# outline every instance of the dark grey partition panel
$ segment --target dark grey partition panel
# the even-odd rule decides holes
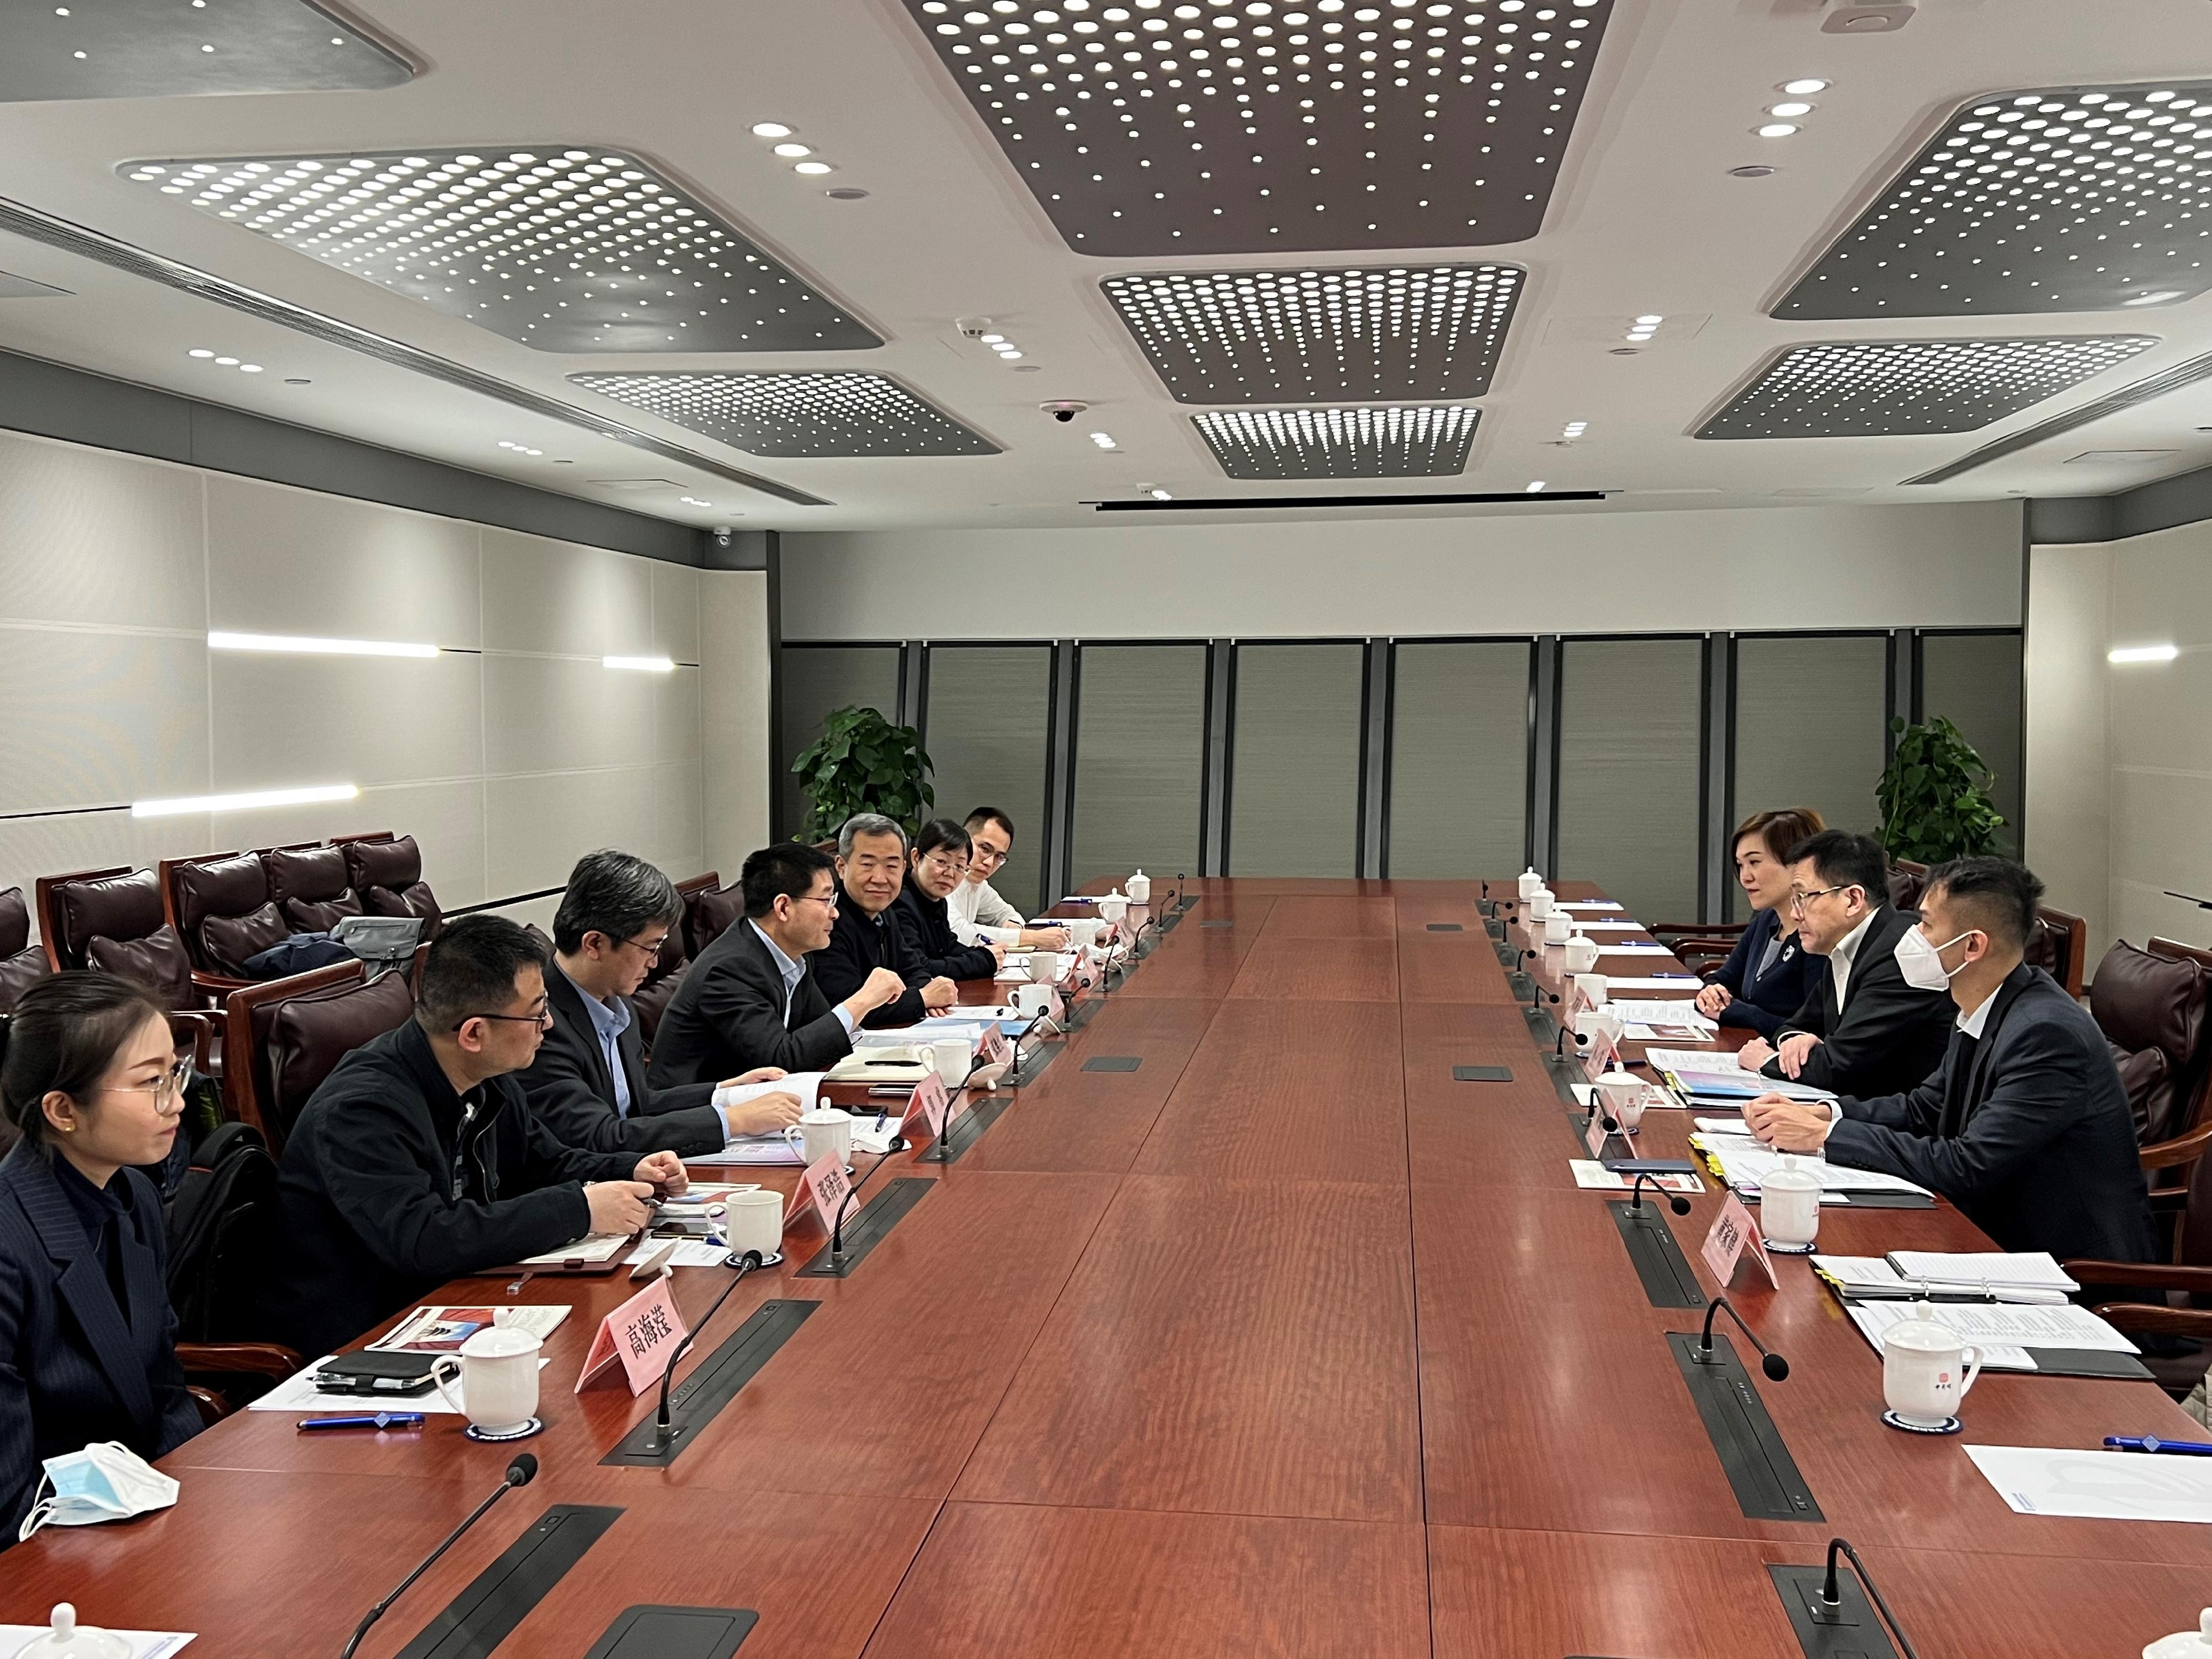
[[[1886,763],[1889,678],[1887,637],[1878,634],[1858,635],[1740,636],[1736,641],[1733,798],[1735,817],[1786,806],[1812,806],[1832,827],[1872,834],[1881,821],[1875,790]],[[1731,886],[1730,916],[1741,920],[1744,907]]]
[[[1237,644],[1229,793],[1229,873],[1234,875],[1350,878],[1358,872],[1365,647],[1358,642]]]
[[[1918,702],[1921,718],[1940,714],[1955,724],[1995,775],[1990,794],[2007,823],[1999,836],[2004,851],[2017,851],[2023,805],[2022,636],[2015,630],[1969,633],[1923,632],[1918,637]]]
[[[1203,778],[1206,647],[1202,644],[1084,644],[1079,650],[1074,752],[1072,886],[1101,875],[1126,875],[1140,867],[1155,877],[1198,872]]]
[[[899,706],[900,648],[896,643],[845,646],[786,644],[780,652],[783,750],[787,764],[820,738],[823,717],[834,709],[853,706],[872,707],[896,722]],[[797,836],[810,806],[796,779],[787,770],[776,784],[781,798],[781,821],[787,834]],[[724,871],[726,880],[735,880],[737,872]]]
[[[1006,901],[1027,913],[1041,908],[1052,706],[1052,648],[1043,645],[932,645],[927,647],[923,713],[924,745],[933,761],[937,815],[960,818],[978,804],[996,806],[1013,817],[1017,832],[1011,857],[993,884]]]
[[[1703,642],[1696,638],[1567,639],[1561,646],[1556,868],[1547,874],[1597,882],[1639,920],[1650,923],[1691,919],[1698,915],[1701,813]]]
[[[1519,869],[1526,850],[1532,641],[1401,641],[1394,647],[1386,874],[1394,878],[1469,878]]]

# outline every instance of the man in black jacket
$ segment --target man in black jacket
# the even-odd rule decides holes
[[[285,1146],[276,1186],[278,1252],[268,1305],[275,1336],[305,1355],[320,1355],[398,1313],[447,1280],[546,1252],[586,1235],[632,1233],[645,1224],[653,1193],[682,1191],[686,1175],[674,1153],[595,1153],[566,1147],[532,1116],[514,1074],[531,1063],[548,1018],[543,947],[525,928],[503,918],[478,914],[449,923],[429,949],[414,1018],[348,1054],[308,1101]]]
[[[1942,1064],[1949,1037],[1953,1007],[1940,988],[1932,992],[1907,984],[1893,957],[1898,943],[1912,930],[1916,915],[1887,903],[1887,860],[1870,836],[1826,830],[1790,848],[1793,916],[1803,949],[1827,957],[1827,973],[1815,975],[1810,993],[1798,1012],[1781,1026],[1774,1046],[1756,1039],[1738,1052],[1739,1065],[1840,1094],[1875,1096],[1911,1090]]]
[[[908,863],[907,834],[895,820],[866,812],[849,818],[841,830],[836,868],[842,891],[830,939],[813,967],[825,996],[840,1000],[857,991],[873,971],[884,968],[899,975],[905,989],[896,1000],[872,1012],[865,1022],[871,1027],[906,1025],[954,1006],[957,993],[951,980],[931,975],[927,966],[909,956],[890,910],[902,888]]]
[[[770,1081],[785,1074],[779,1066],[759,1066],[719,1085],[710,1080],[655,1089],[647,1081],[640,1032],[629,998],[641,984],[682,913],[682,900],[665,873],[641,859],[611,848],[586,854],[573,869],[554,921],[555,957],[545,981],[554,1024],[520,1081],[534,1114],[566,1145],[595,1151],[641,1153],[667,1149],[684,1158],[718,1152],[731,1137],[773,1133],[796,1121],[805,1107],[790,1093],[768,1094],[742,1103],[715,1104],[716,1088]]]
[[[1835,1110],[1763,1096],[1745,1110],[1753,1133],[1784,1151],[1824,1151],[1830,1162],[1897,1175],[1945,1195],[2006,1251],[2046,1250],[2057,1257],[2142,1262],[2153,1259],[2154,1234],[2128,1101],[2106,1042],[2091,1015],[2045,973],[2022,960],[2043,886],[2024,866],[1993,858],[1968,858],[1940,866],[1931,873],[1917,928],[1896,952],[1908,982],[1947,988],[1957,1016],[1944,1062],[1934,1076],[1910,1091],[1873,1098],[1844,1096]]]
[[[905,994],[904,980],[887,969],[873,969],[846,1000],[834,1007],[816,981],[812,957],[830,942],[839,898],[833,860],[813,847],[787,841],[758,850],[747,857],[740,878],[747,919],[726,929],[692,963],[657,1029],[648,1080],[656,1089],[693,1084],[765,1066],[799,1072],[824,1070],[851,1050],[853,1031],[869,1013]]]

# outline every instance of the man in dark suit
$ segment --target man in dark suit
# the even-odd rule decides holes
[[[957,1000],[957,988],[950,978],[932,975],[927,965],[908,953],[900,929],[889,912],[902,889],[909,860],[905,830],[892,818],[863,812],[848,819],[840,830],[836,868],[842,890],[831,936],[813,967],[825,996],[836,1000],[852,994],[875,970],[888,969],[901,976],[902,994],[866,1018],[871,1027],[912,1024],[929,1014],[951,1008]]]
[[[693,962],[657,1030],[647,1082],[653,1088],[672,1088],[772,1066],[793,1072],[824,1070],[851,1050],[853,1032],[866,1016],[905,994],[905,981],[886,968],[873,970],[835,1007],[816,981],[811,957],[829,944],[839,900],[833,860],[813,847],[787,841],[760,849],[746,858],[740,877],[747,919],[726,929]]]
[[[2024,866],[1993,858],[1969,858],[1940,866],[1930,875],[1917,931],[1896,952],[1906,980],[1927,988],[1947,982],[1957,1018],[1942,1068],[1917,1088],[1875,1098],[1844,1096],[1835,1109],[1763,1097],[1746,1109],[1752,1131],[1782,1151],[1824,1151],[1830,1162],[1896,1175],[1942,1194],[2007,1251],[2046,1250],[2057,1257],[2143,1262],[2153,1258],[2154,1234],[2127,1097],[2105,1038],[2090,1014],[2048,975],[2022,960],[2043,886]]]
[[[1909,1091],[1929,1076],[1943,1060],[1953,1010],[1941,988],[1931,991],[1907,984],[1893,957],[1899,941],[1911,931],[1917,916],[1887,903],[1887,861],[1879,844],[1866,836],[1826,830],[1790,848],[1792,911],[1802,948],[1827,958],[1826,973],[1816,975],[1804,1004],[1780,1029],[1774,1045],[1755,1039],[1738,1052],[1741,1067],[1839,1093],[1869,1097]]]
[[[554,1023],[520,1081],[534,1113],[566,1145],[601,1152],[647,1152],[665,1150],[690,1158],[719,1151],[732,1136],[771,1133],[796,1121],[804,1107],[794,1095],[776,1092],[739,1103],[716,1104],[717,1085],[708,1080],[658,1089],[647,1082],[640,1031],[629,998],[641,984],[682,913],[682,901],[665,873],[643,860],[611,849],[587,854],[574,868],[555,918],[555,963],[544,979]],[[730,1079],[725,1087],[769,1081],[784,1074],[780,1067],[765,1066]]]

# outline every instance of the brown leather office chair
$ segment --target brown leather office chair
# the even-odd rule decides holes
[[[2038,909],[2035,926],[2027,944],[2026,961],[2047,971],[2076,999],[2081,995],[2085,976],[2087,931],[2086,919],[2046,907]]]
[[[159,872],[165,915],[191,958],[194,984],[219,1002],[232,991],[253,981],[245,965],[249,957],[282,943],[294,931],[271,898],[264,857],[257,852],[234,851],[161,861]]]
[[[429,886],[422,881],[420,848],[412,835],[394,838],[356,837],[337,842],[347,864],[350,884],[369,915],[422,918],[425,940],[434,938],[441,925],[442,913]]]
[[[43,946],[30,944],[30,909],[19,886],[0,891],[0,1015],[10,1012],[28,987],[53,971]]]
[[[354,961],[243,988],[226,1002],[227,1047],[234,1057],[226,1082],[226,1105],[232,1115],[258,1127],[280,1158],[284,1139],[315,1090],[349,1051],[410,1018],[415,1005],[408,975],[394,972],[367,981],[364,964]]]
[[[648,1050],[660,1018],[679,986],[694,953],[690,944],[695,901],[719,887],[719,874],[708,872],[674,884],[684,909],[669,932],[653,964],[631,1000],[640,1022],[641,1037]]]
[[[56,971],[95,968],[139,980],[173,1009],[197,1008],[190,957],[164,915],[156,872],[125,866],[38,878],[33,886],[44,951]]]
[[[1899,909],[1916,909],[1925,887],[1930,866],[1905,860],[1892,860],[1889,866],[1887,882],[1889,902]]]
[[[2201,961],[2168,951],[2142,951],[2123,940],[2116,942],[2100,963],[2090,999],[2090,1011],[2112,1048],[2130,1099],[2139,1144],[2148,1151],[2170,1141],[2192,1127],[2205,1085],[2207,1009],[2212,1003],[2212,960]]]
[[[270,898],[292,929],[301,932],[329,932],[343,917],[365,914],[365,905],[354,891],[343,848],[332,845],[270,848],[262,854]]]
[[[744,918],[744,908],[742,887],[734,884],[729,887],[704,891],[687,904],[687,919],[690,934],[690,951],[694,960],[726,929]]]
[[[2062,1264],[2078,1283],[2143,1291],[2136,1301],[2100,1300],[2094,1310],[2123,1333],[2172,1334],[2194,1339],[2205,1348],[2212,1348],[2212,1158],[2197,1158],[2185,1186],[2152,1194],[2153,1218],[2172,1227],[2170,1261],[2149,1264],[2078,1260]],[[2141,1359],[2172,1398],[2184,1399],[2207,1374],[2208,1353],[2201,1351],[2176,1354],[2143,1353]]]

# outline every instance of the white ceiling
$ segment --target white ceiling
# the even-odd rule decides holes
[[[1927,0],[1905,30],[1856,38],[1821,33],[1820,0],[1618,0],[1541,235],[1515,245],[1401,251],[1403,258],[1504,258],[1530,270],[1463,477],[1282,485],[1227,481],[1098,291],[1103,276],[1132,270],[1267,268],[1267,258],[1098,260],[1066,249],[896,0],[364,0],[351,12],[423,68],[413,83],[387,91],[0,105],[0,196],[631,424],[834,503],[801,507],[39,244],[0,234],[0,270],[71,290],[70,297],[0,299],[0,346],[684,522],[793,530],[1097,523],[1084,502],[1157,483],[1180,496],[1587,489],[1623,491],[1603,509],[2100,494],[2212,461],[2212,384],[2179,392],[1929,488],[1900,481],[2212,348],[2212,295],[2174,307],[2035,318],[2037,332],[2149,332],[2160,344],[2054,399],[1972,434],[1702,443],[1687,435],[1781,347],[1806,340],[1962,337],[2004,331],[1999,319],[1777,323],[1764,313],[1961,100],[2000,89],[2212,74],[2212,6],[2201,0]],[[335,270],[116,176],[122,160],[567,142],[632,150],[651,160],[886,338],[866,353],[544,355]],[[567,383],[580,369],[865,368],[893,374],[1002,447],[1000,455],[836,460],[757,459]],[[1753,136],[1781,82],[1809,76],[1832,82],[1791,138]],[[836,171],[804,179],[749,128],[783,121]],[[960,336],[953,319],[983,315],[1021,346],[1021,371]],[[1653,312],[1676,320],[1634,357],[1610,355],[1629,319]],[[186,357],[198,346],[266,365],[252,377]],[[1087,416],[1061,426],[1036,407],[1059,398],[1089,403]],[[2073,462],[2090,451],[2156,452],[2126,460]],[[1729,175],[1752,162],[1777,169],[1755,181]],[[826,187],[865,189],[865,201],[829,200]]]

